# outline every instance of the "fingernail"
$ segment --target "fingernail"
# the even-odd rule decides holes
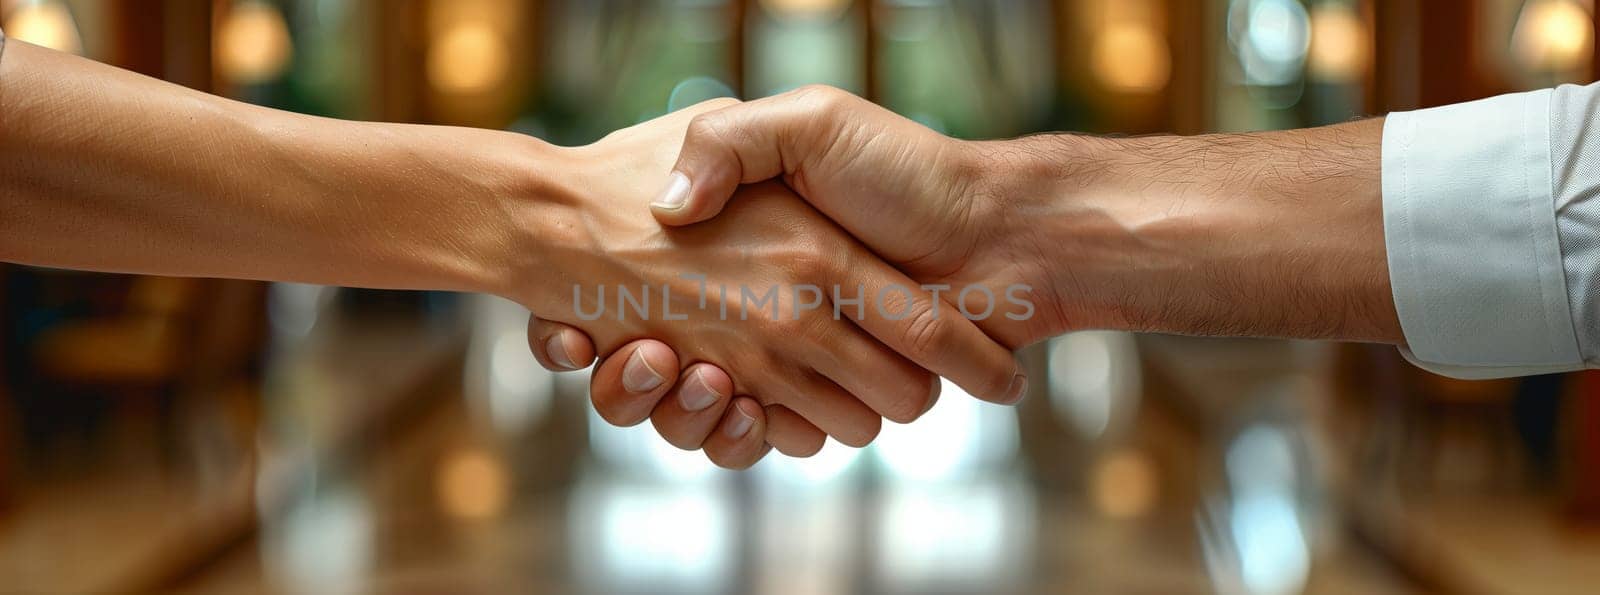
[[[570,370],[576,370],[578,367],[567,348],[566,343],[563,339],[565,333],[556,333],[549,338],[546,343],[546,354],[552,362],[565,369]]]
[[[1026,376],[1019,374],[1014,377],[1003,403],[1006,404],[1014,404],[1020,401],[1026,395],[1028,386],[1028,380]]]
[[[651,205],[655,207],[667,210],[677,210],[686,204],[691,185],[689,179],[683,174],[679,172],[673,172],[666,188]]]
[[[748,433],[755,422],[754,418],[747,413],[741,408],[735,407],[735,415],[725,430],[727,437],[738,439]]]
[[[646,393],[660,386],[666,380],[651,367],[644,358],[640,349],[636,349],[630,357],[624,368],[623,377],[623,383],[626,390],[633,393]]]
[[[680,404],[687,412],[695,412],[700,411],[710,406],[723,396],[710,387],[704,378],[704,372],[697,369],[684,385],[680,393]]]

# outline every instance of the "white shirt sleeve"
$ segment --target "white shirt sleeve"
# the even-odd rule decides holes
[[[1419,111],[1391,114],[1386,121],[1382,141],[1382,185],[1386,242],[1395,302],[1409,349],[1401,350],[1410,361],[1432,371],[1459,378],[1488,378],[1568,371],[1600,365],[1600,207],[1600,125],[1600,86],[1566,86]]]

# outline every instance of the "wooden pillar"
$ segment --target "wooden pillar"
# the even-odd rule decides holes
[[[1478,12],[1474,3],[1457,0],[1387,0],[1376,4],[1377,35],[1377,107],[1382,111],[1406,110],[1450,104],[1481,98],[1508,90],[1486,75],[1478,59]]]
[[[1214,87],[1217,67],[1217,48],[1214,42],[1222,35],[1211,26],[1210,3],[1191,0],[1167,0],[1165,4],[1166,24],[1171,62],[1170,78],[1163,99],[1168,105],[1166,122],[1160,123],[1158,130],[1182,134],[1198,134],[1212,131],[1214,124],[1216,91]]]
[[[210,92],[213,88],[211,39],[213,27],[212,19],[215,8],[212,0],[114,0],[108,12],[112,27],[112,63],[117,66],[196,89]]]
[[[874,0],[857,0],[851,10],[860,11],[861,15],[860,21],[864,27],[862,59],[863,58],[864,90],[869,101],[878,102],[883,99],[883,92],[879,70],[879,51],[877,19],[881,16]]]
[[[165,50],[163,44],[165,36],[165,3],[136,0],[115,0],[109,10],[109,20],[113,23],[112,60],[113,65],[156,78],[165,78]]]

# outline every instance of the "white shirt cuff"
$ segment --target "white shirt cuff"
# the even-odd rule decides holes
[[[1407,358],[1420,366],[1451,377],[1485,378],[1565,371],[1583,368],[1571,315],[1551,193],[1549,90],[1543,90],[1412,112],[1390,114],[1385,123],[1382,148],[1382,182],[1385,234],[1395,303],[1408,345]]]

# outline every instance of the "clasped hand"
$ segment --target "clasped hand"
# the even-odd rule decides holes
[[[942,376],[981,399],[1012,404],[1025,394],[1027,381],[1011,352],[1057,327],[1041,313],[1027,243],[1002,238],[1004,218],[977,196],[963,152],[978,151],[833,89],[809,88],[758,102],[712,101],[612,134],[579,152],[579,159],[608,162],[611,173],[600,187],[572,188],[558,227],[570,232],[569,250],[547,255],[554,277],[527,289],[536,317],[529,326],[530,345],[542,365],[554,370],[574,370],[601,356],[590,388],[596,410],[610,423],[629,426],[650,418],[663,438],[683,449],[701,449],[720,466],[742,468],[760,459],[772,446],[790,456],[809,456],[822,447],[824,433],[849,446],[864,446],[878,434],[882,418],[908,424],[933,406]]]

